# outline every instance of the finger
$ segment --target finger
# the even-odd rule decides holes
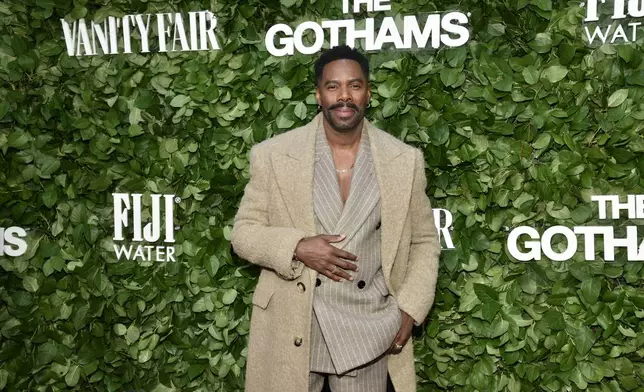
[[[344,259],[353,260],[351,261],[356,261],[358,260],[358,256],[351,253],[347,251],[337,248],[334,247],[333,254]]]
[[[342,281],[342,278],[331,272],[331,270],[326,270],[326,269],[322,271],[319,271],[330,279],[335,281],[340,282]]]
[[[351,275],[341,268],[336,268],[335,273],[335,275],[341,277],[341,278],[346,280],[353,281],[354,278]]]
[[[340,235],[322,235],[321,237],[325,240],[330,243],[339,242],[343,240],[347,236],[344,234]]]
[[[339,258],[335,258],[332,260],[332,264],[333,263],[344,270],[357,271],[358,268],[356,264],[345,261]]]
[[[354,278],[339,266],[331,263],[329,263],[329,271],[331,274],[336,276],[340,278],[340,282],[343,278],[344,279],[352,281],[353,279]]]

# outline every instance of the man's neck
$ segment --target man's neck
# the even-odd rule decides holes
[[[334,129],[324,118],[323,121],[323,126],[327,141],[330,147],[335,150],[352,150],[356,149],[360,142],[364,119],[352,130],[338,131]]]

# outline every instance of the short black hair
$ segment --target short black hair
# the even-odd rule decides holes
[[[358,62],[368,83],[369,79],[369,63],[367,57],[356,49],[352,48],[345,44],[345,45],[336,46],[323,52],[323,53],[315,63],[315,68],[316,84],[318,84],[322,78],[323,70],[326,65],[334,61],[345,59],[352,60]]]

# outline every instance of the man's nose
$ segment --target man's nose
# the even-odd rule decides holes
[[[348,102],[352,100],[352,99],[349,88],[345,86],[341,87],[340,88],[340,93],[338,97],[338,100],[341,101]]]

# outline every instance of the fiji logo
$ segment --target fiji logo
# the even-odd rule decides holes
[[[143,243],[154,244],[162,240],[166,244],[175,242],[174,233],[174,204],[179,203],[181,199],[170,194],[165,195],[155,194],[150,195],[151,203],[149,207],[149,222],[143,226],[143,194],[113,193],[114,215],[114,235],[113,240],[117,242],[126,241],[125,229],[129,227],[132,234],[129,240],[134,243]],[[129,245],[114,245],[114,250],[119,260],[124,259],[138,261],[144,261],[175,262],[175,248],[171,245],[147,245],[130,243]]]
[[[585,36],[588,44],[625,43],[632,42],[637,40],[640,27],[643,23],[637,19],[644,17],[644,0],[615,0],[611,1],[601,0],[589,0],[585,3],[581,3],[581,7],[586,7],[586,16],[583,21],[588,26],[584,26]],[[612,2],[612,16],[604,18],[600,21],[601,7],[599,3],[604,4],[604,7],[609,7]],[[592,30],[588,25],[595,28]]]

